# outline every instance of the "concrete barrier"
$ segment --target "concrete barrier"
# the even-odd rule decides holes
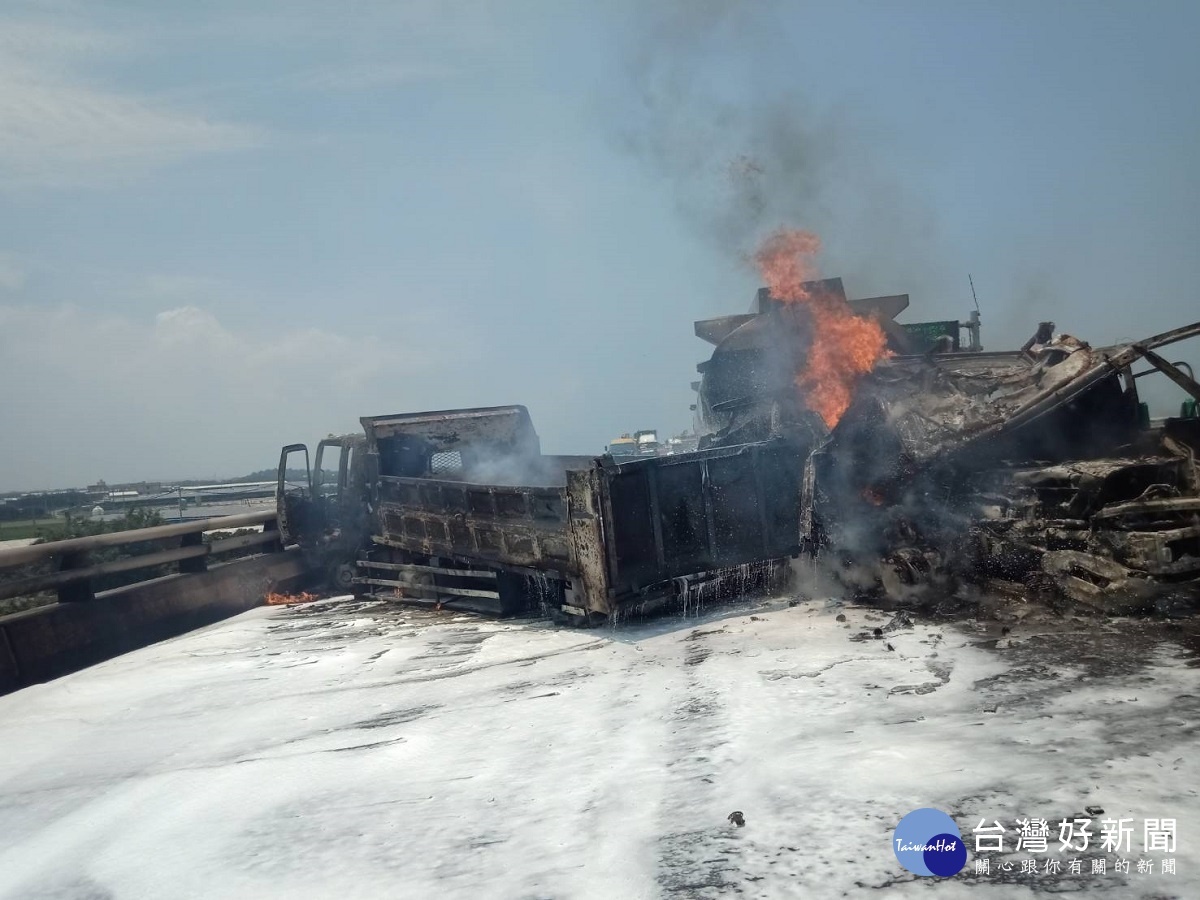
[[[133,650],[212,623],[260,605],[268,590],[289,591],[301,586],[307,573],[299,550],[292,550],[232,561],[200,573],[171,575],[102,593],[90,600],[55,604],[0,617],[0,694],[54,678]]]

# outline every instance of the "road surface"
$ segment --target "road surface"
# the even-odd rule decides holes
[[[1194,657],[1183,630],[1126,620],[1023,623],[909,623],[878,611],[825,601],[769,601],[596,631],[563,630],[538,622],[496,622],[346,599],[262,609],[0,699],[0,898],[577,898],[914,896],[1024,897],[1047,892],[1147,898],[1200,896],[1200,760],[1194,750],[1200,712]],[[919,806],[953,815],[972,853],[960,875],[944,880],[907,874],[890,845],[897,820]],[[1093,843],[1084,853],[1059,852],[1059,821],[1083,817],[1094,806]],[[1045,818],[1052,828],[1048,852],[1013,851],[1016,818]],[[1133,819],[1130,852],[1099,853],[1101,819]],[[1145,819],[1177,821],[1174,851],[1143,853]],[[975,826],[1005,826],[1006,854],[975,853]],[[976,875],[976,860],[987,858],[992,873]],[[741,829],[726,819],[735,809],[745,815]]]

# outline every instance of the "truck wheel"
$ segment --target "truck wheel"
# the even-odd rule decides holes
[[[355,588],[354,579],[357,573],[357,569],[354,563],[348,562],[336,565],[332,568],[329,579],[332,587],[339,592],[353,592]]]

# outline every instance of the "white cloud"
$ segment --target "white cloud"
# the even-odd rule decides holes
[[[25,285],[28,273],[24,265],[13,256],[9,254],[0,253],[0,291],[18,291]]]
[[[372,404],[400,408],[419,403],[408,388],[430,372],[432,356],[402,336],[349,336],[315,328],[283,328],[266,334],[228,328],[210,312],[190,305],[162,311],[151,319],[122,317],[66,306],[0,305],[0,422],[0,457],[21,463],[19,470],[9,466],[3,476],[4,488],[54,487],[105,479],[235,475],[272,465],[277,447],[290,440],[309,440],[332,429],[352,427],[358,415],[377,410]]]
[[[262,133],[256,128],[214,120],[200,113],[178,109],[100,84],[88,65],[117,56],[129,50],[126,42],[103,33],[40,23],[0,20],[0,184],[5,187],[89,183],[123,177],[150,166],[167,164],[192,155],[247,148],[262,142]]]

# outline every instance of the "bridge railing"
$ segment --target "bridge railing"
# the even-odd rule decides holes
[[[50,561],[54,571],[0,581],[0,600],[57,591],[59,603],[87,600],[94,598],[93,580],[102,576],[172,565],[181,573],[205,572],[211,558],[253,547],[262,547],[264,552],[282,549],[274,510],[270,510],[34,544],[24,547],[0,549],[0,575],[13,569]],[[89,558],[93,551],[136,544],[178,540],[178,546],[98,563]],[[204,542],[204,532],[240,529],[262,525],[262,532]],[[146,580],[162,576],[157,574]]]

